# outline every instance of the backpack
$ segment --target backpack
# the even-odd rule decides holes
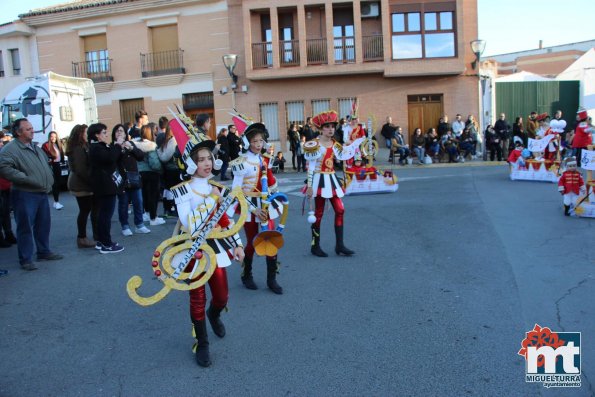
[[[147,153],[147,163],[151,171],[156,172],[160,174],[164,171],[163,170],[162,164],[157,154],[156,150]]]

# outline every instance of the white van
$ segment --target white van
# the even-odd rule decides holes
[[[73,127],[77,124],[85,124],[89,125],[98,121],[96,98],[94,86],[92,80],[59,75],[52,72],[48,72],[29,79],[13,89],[1,102],[2,112],[2,127],[9,130],[14,120],[25,117],[32,123],[35,131],[34,141],[40,145],[47,141],[48,134],[52,131],[56,131],[61,140],[68,137]]]

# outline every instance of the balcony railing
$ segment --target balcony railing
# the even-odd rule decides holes
[[[175,74],[185,74],[185,69],[183,66],[183,50],[177,49],[178,50],[173,50],[140,54],[141,64],[141,69],[142,77],[148,77]]]
[[[92,79],[95,83],[114,81],[111,70],[111,59],[98,59],[98,60],[79,62],[72,62],[72,73],[74,77],[80,77]]]
[[[355,63],[355,38],[352,36],[347,36],[343,37],[334,37],[334,50],[335,64]]]
[[[268,68],[273,66],[272,42],[265,42],[261,43],[252,43],[252,60],[253,68]]]
[[[381,61],[384,59],[383,52],[383,35],[374,35],[372,36],[363,36],[362,39],[363,61]]]
[[[307,65],[328,64],[327,49],[327,38],[318,38],[316,39],[307,39],[306,43],[307,47]]]
[[[299,40],[284,40],[279,42],[280,58],[280,62],[281,66],[299,66],[300,62]]]

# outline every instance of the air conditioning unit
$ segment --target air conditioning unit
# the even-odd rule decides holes
[[[364,18],[372,18],[379,17],[380,13],[380,9],[379,4],[378,2],[370,2],[366,3],[361,3],[361,17]]]

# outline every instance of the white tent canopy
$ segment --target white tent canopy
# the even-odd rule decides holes
[[[525,71],[520,72],[516,73],[497,78],[495,81],[498,82],[522,82],[543,81],[552,81],[555,79],[544,77],[540,75]]]
[[[584,54],[566,69],[557,76],[555,80],[580,80],[580,105],[586,109],[591,117],[595,117],[595,49],[592,48]]]

